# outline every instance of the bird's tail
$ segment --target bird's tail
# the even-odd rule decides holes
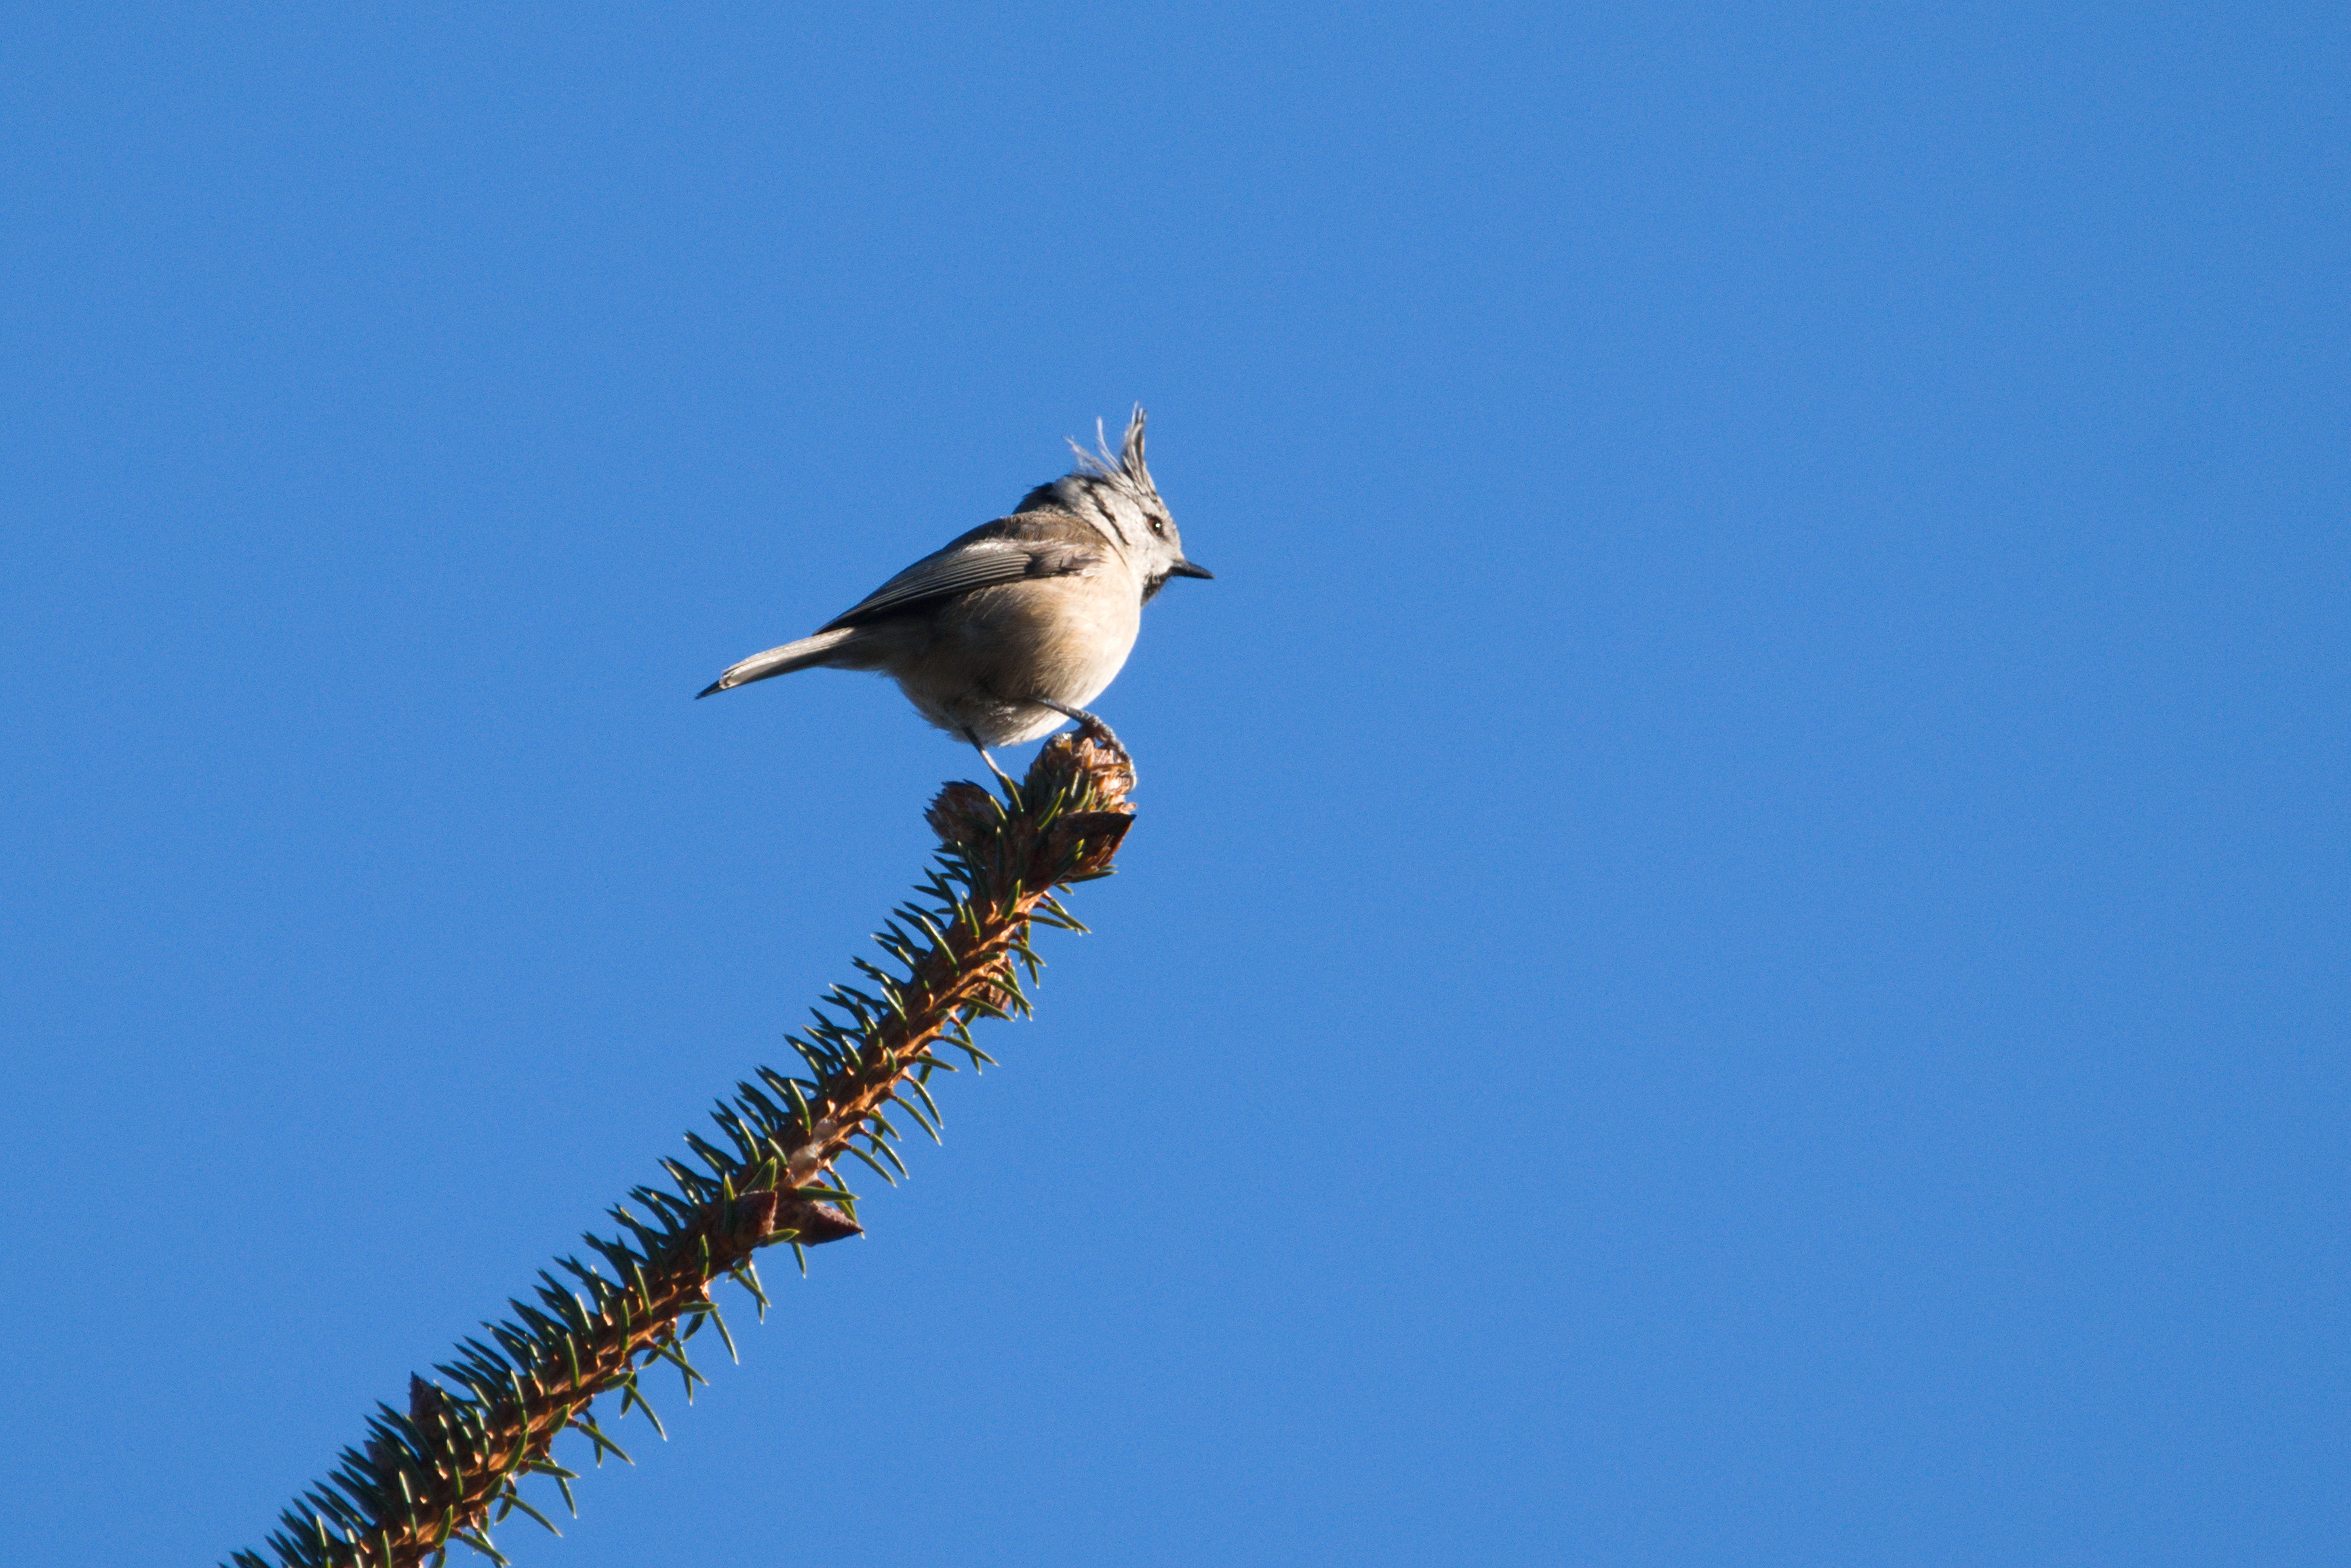
[[[826,663],[834,649],[855,634],[857,628],[843,628],[818,633],[747,657],[726,669],[716,681],[698,694],[696,699],[756,681]]]

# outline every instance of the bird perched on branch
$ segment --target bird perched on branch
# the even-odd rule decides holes
[[[1078,462],[1071,474],[1030,491],[1012,515],[984,524],[909,567],[811,635],[741,660],[697,695],[703,697],[768,677],[815,666],[886,673],[930,723],[972,744],[994,770],[987,748],[1035,739],[1072,719],[1116,747],[1115,735],[1086,708],[1121,670],[1138,634],[1141,609],[1172,577],[1210,578],[1213,574],[1186,559],[1177,529],[1145,466],[1144,410],[1137,405],[1116,456],[1099,428],[1096,453],[1071,444]]]

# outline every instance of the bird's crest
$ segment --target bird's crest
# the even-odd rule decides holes
[[[1104,423],[1097,420],[1097,450],[1090,453],[1073,439],[1069,443],[1076,457],[1075,474],[1105,480],[1142,499],[1156,503],[1160,500],[1145,462],[1145,437],[1146,412],[1138,402],[1134,409],[1119,454],[1113,455],[1108,445]]]

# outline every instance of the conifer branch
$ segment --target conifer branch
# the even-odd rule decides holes
[[[453,1542],[505,1564],[489,1531],[517,1511],[555,1531],[546,1511],[520,1494],[521,1480],[543,1475],[569,1508],[577,1474],[551,1458],[553,1441],[567,1430],[581,1434],[594,1459],[629,1457],[595,1419],[595,1401],[617,1394],[620,1417],[634,1407],[663,1429],[640,1380],[664,1363],[678,1373],[688,1398],[704,1375],[685,1350],[706,1322],[736,1351],[711,1288],[730,1279],[747,1291],[763,1319],[768,1301],[754,1263],[758,1249],[788,1243],[806,1268],[806,1249],[861,1232],[856,1197],[833,1173],[851,1155],[893,1183],[901,1118],[935,1138],[939,1114],[928,1081],[958,1064],[993,1063],[970,1037],[973,1020],[1029,1012],[1020,971],[1034,980],[1033,924],[1083,931],[1054,894],[1071,884],[1106,875],[1132,819],[1133,768],[1106,730],[1045,746],[1021,785],[1000,798],[973,783],[947,784],[926,811],[943,846],[914,902],[900,906],[875,938],[894,967],[855,961],[868,988],[834,987],[792,1045],[804,1070],[789,1076],[763,1067],[713,1110],[717,1138],[685,1137],[699,1166],[664,1158],[668,1187],[638,1186],[609,1211],[618,1232],[583,1237],[594,1259],[564,1258],[540,1276],[535,1303],[511,1301],[514,1316],[464,1342],[433,1381],[412,1376],[405,1412],[380,1404],[362,1447],[344,1449],[337,1469],[285,1511],[263,1553],[236,1552],[233,1568],[417,1568],[443,1562]]]

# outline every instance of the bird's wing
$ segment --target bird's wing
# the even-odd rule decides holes
[[[1103,540],[1079,518],[1023,514],[981,526],[900,572],[856,605],[819,629],[820,632],[862,624],[988,586],[1031,578],[1062,575],[1081,571],[1104,559]]]

